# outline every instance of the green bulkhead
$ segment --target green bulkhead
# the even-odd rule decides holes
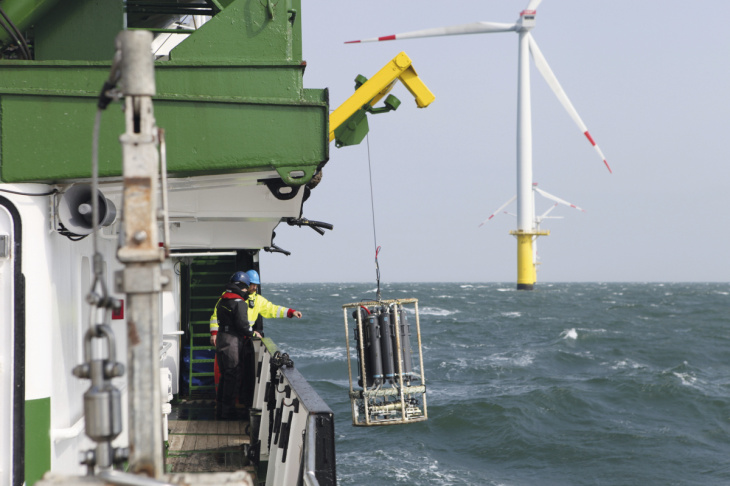
[[[304,89],[302,79],[306,64],[301,58],[301,0],[261,1],[240,0],[185,3],[139,0],[109,1],[79,0],[59,3],[47,10],[28,30],[35,60],[0,59],[0,182],[53,182],[90,177],[91,139],[97,98],[110,69],[115,35],[127,21],[129,27],[165,32],[170,20],[188,11],[208,13],[212,18],[155,64],[157,94],[154,98],[156,124],[166,130],[169,175],[173,177],[276,170],[287,185],[305,184],[328,159],[329,107],[327,89]],[[99,174],[103,177],[121,177],[121,155],[118,139],[124,129],[122,116],[104,116],[101,125]],[[107,109],[121,109],[117,102]]]

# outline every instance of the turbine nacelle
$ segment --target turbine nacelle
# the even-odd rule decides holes
[[[531,30],[535,25],[535,20],[537,9],[542,0],[530,0],[528,4],[524,10],[520,13],[520,17],[516,23],[518,32],[527,31]]]
[[[536,10],[524,10],[520,13],[520,17],[516,24],[517,28],[517,32],[528,31],[535,27]]]

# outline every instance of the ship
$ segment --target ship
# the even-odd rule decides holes
[[[336,485],[334,415],[283,350],[267,337],[255,340],[256,369],[253,405],[241,421],[215,421],[214,348],[209,344],[209,315],[230,275],[239,270],[258,270],[260,251],[288,253],[274,242],[279,225],[311,228],[322,233],[333,225],[305,218],[305,204],[322,181],[332,142],[338,147],[357,144],[367,135],[367,116],[395,109],[400,102],[388,92],[399,79],[423,108],[434,99],[402,52],[369,79],[358,76],[352,97],[332,111],[327,89],[303,88],[302,0],[74,0],[4,0],[0,5],[0,324],[0,483],[9,485],[92,484],[197,484]]]

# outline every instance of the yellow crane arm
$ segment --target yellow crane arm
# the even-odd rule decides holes
[[[436,98],[418,76],[412,65],[412,61],[405,52],[401,52],[366,82],[356,90],[354,94],[344,102],[330,115],[329,124],[329,141],[335,140],[335,130],[365,105],[373,105],[389,93],[398,78],[414,97],[419,108],[425,108]]]

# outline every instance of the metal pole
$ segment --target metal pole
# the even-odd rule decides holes
[[[367,380],[365,364],[366,357],[365,356],[365,351],[363,338],[361,314],[359,308],[357,308],[357,328],[359,340],[358,344],[359,346],[361,362],[361,371],[363,395],[363,400],[365,415],[365,421],[368,426],[370,423],[370,414],[368,401],[363,394],[367,391]]]
[[[355,414],[356,400],[353,396],[354,389],[353,386],[352,370],[351,357],[349,345],[349,333],[347,315],[347,307],[343,305],[343,311],[345,327],[346,346],[347,358],[348,369],[349,385],[349,395],[351,403],[351,407],[353,410],[353,425],[356,425]]]
[[[164,474],[159,366],[160,331],[159,308],[161,288],[168,283],[162,273],[160,265],[164,257],[158,246],[157,211],[157,194],[159,161],[157,149],[158,135],[154,120],[151,97],[155,95],[153,59],[151,51],[152,34],[144,31],[122,31],[116,39],[122,53],[122,88],[125,98],[126,132],[119,138],[123,148],[124,204],[124,242],[118,253],[119,260],[126,266],[117,276],[118,285],[127,295],[128,308],[129,424],[130,454],[129,463],[131,472],[145,474],[153,478],[159,478]]]
[[[400,334],[400,320],[399,311],[401,307],[398,301],[392,305],[394,320],[393,324],[395,331],[396,347],[397,351],[396,356],[397,361],[399,398],[401,406],[401,420],[407,420],[407,416],[405,404],[404,388],[402,363],[403,355],[401,347]]]
[[[518,220],[517,231],[517,266],[517,289],[532,290],[535,280],[535,269],[532,249],[534,226],[534,207],[532,186],[533,178],[531,104],[529,53],[529,30],[524,29],[519,31],[518,91],[518,105],[517,154],[517,216]]]

